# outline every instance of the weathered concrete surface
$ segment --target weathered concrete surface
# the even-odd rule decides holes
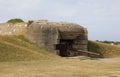
[[[27,24],[25,23],[18,23],[14,24],[10,23],[1,23],[0,26],[0,35],[17,35],[24,34],[26,30]]]
[[[27,30],[27,35],[26,37],[33,42],[39,45],[45,46],[46,47],[52,50],[52,51],[56,51],[55,48],[56,48],[56,44],[71,44],[71,47],[77,49],[83,50],[87,50],[88,37],[87,36],[88,33],[86,28],[84,28],[84,27],[74,23],[60,22],[56,22],[40,21],[31,21],[28,23]],[[68,41],[72,41],[71,43]]]
[[[28,24],[26,35],[27,33],[26,37],[33,42],[39,45],[41,45],[46,47],[52,50],[54,50],[54,45],[57,44],[58,44],[58,38],[59,38],[58,34],[59,36],[57,28],[54,26],[50,24],[46,23],[38,22],[40,23],[34,22],[32,23],[29,25]]]

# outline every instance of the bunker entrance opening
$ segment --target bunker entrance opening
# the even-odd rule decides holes
[[[70,55],[70,50],[72,49],[73,41],[74,40],[68,39],[60,39],[60,44],[57,44],[56,47],[58,51],[59,49],[59,55],[63,57],[69,57]]]

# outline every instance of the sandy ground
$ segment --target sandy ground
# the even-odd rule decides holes
[[[111,62],[120,62],[120,58],[99,58],[101,59],[96,59],[100,61]]]

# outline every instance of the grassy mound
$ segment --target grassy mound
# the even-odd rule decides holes
[[[0,36],[0,61],[17,61],[32,60],[37,60],[42,59],[40,60],[49,59],[55,59],[59,58],[58,56],[46,49],[42,47],[32,43],[28,40],[22,36]]]
[[[22,19],[18,18],[13,18],[15,19],[11,19],[6,22],[9,23],[14,23],[12,24],[16,23],[20,23],[24,22]]]
[[[92,52],[99,53],[101,54],[100,57],[120,57],[120,46],[112,45],[104,43],[92,41],[89,41],[88,44],[88,50]]]

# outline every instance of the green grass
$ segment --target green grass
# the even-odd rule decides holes
[[[22,36],[21,35],[19,36],[0,36],[0,61],[17,61],[32,60],[47,59],[54,59],[59,58],[58,56],[51,52],[47,49],[41,46],[35,45],[37,44],[32,43],[28,40]]]
[[[100,57],[120,57],[120,46],[112,45],[104,43],[97,42],[93,41],[89,41],[88,44],[88,50],[92,52],[100,53],[101,54]]]

